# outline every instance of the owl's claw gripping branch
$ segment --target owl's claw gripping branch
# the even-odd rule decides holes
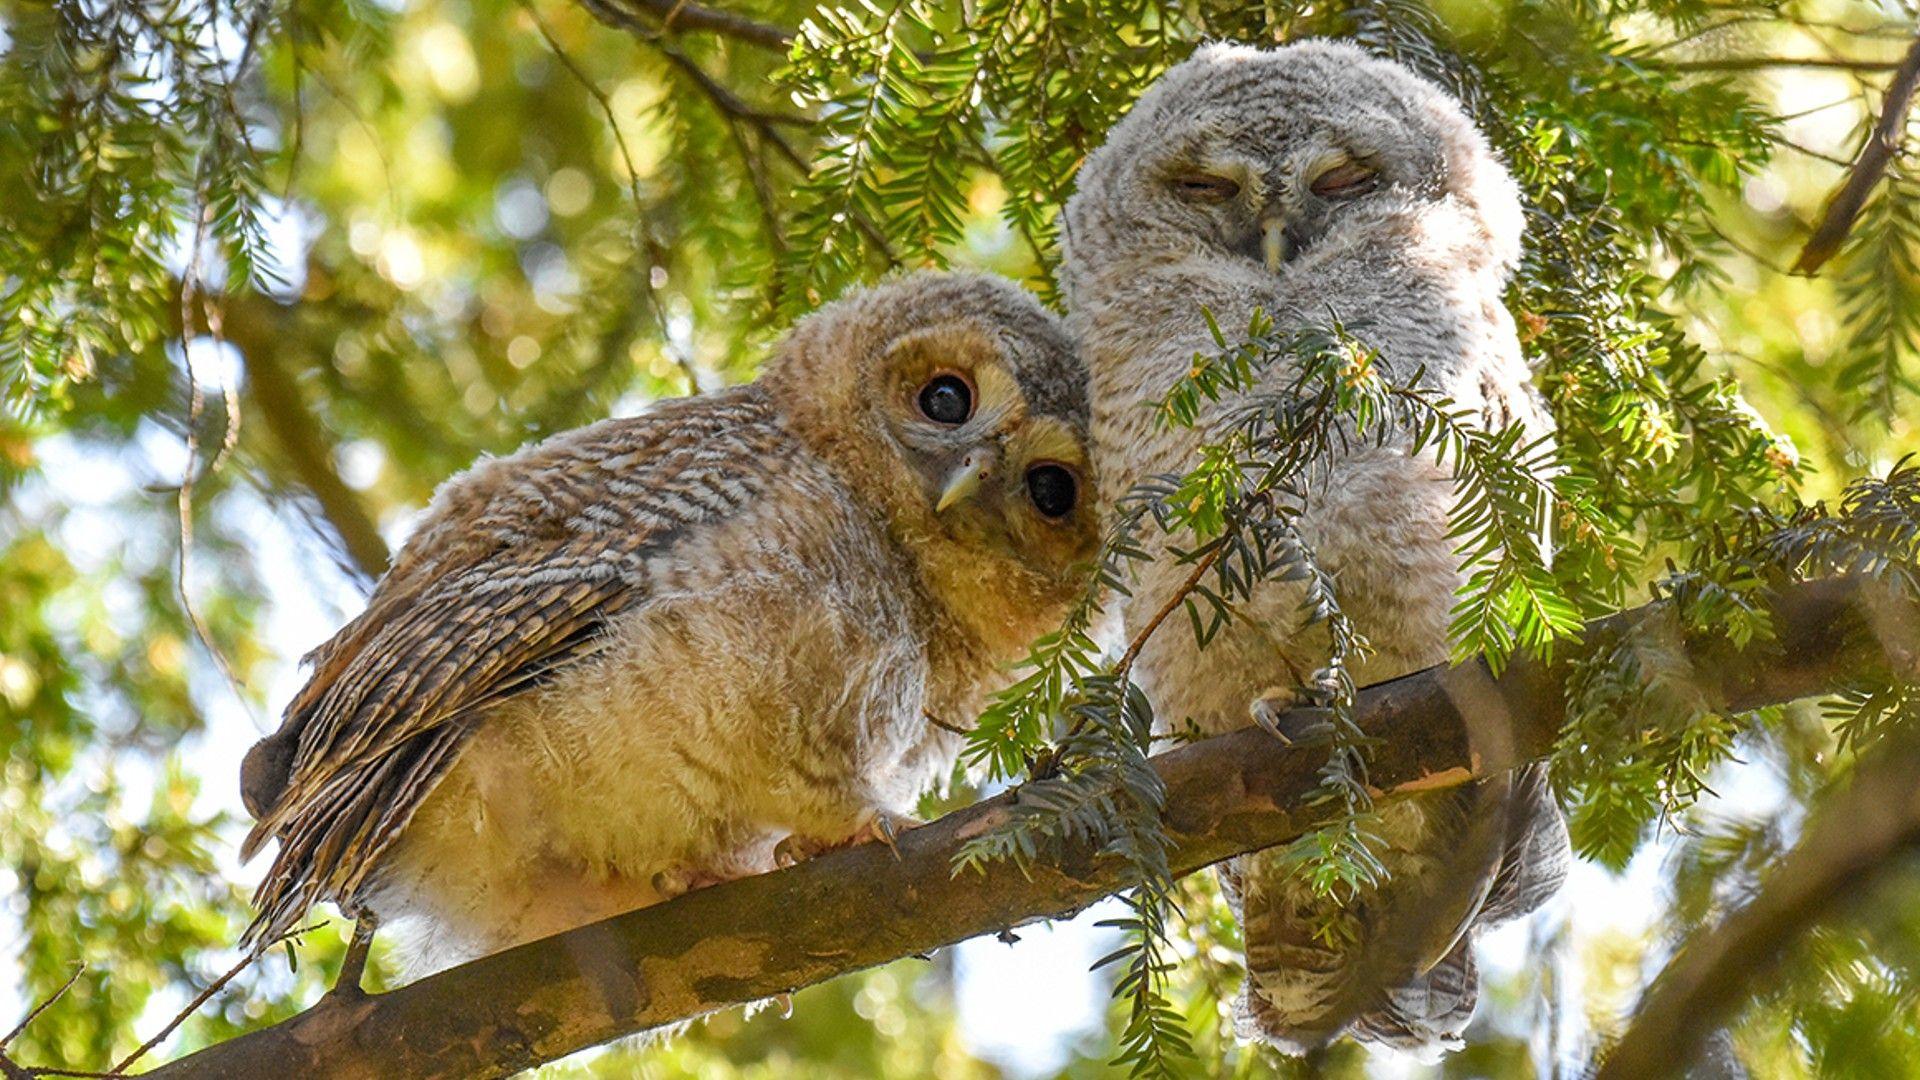
[[[850,835],[834,841],[793,834],[780,841],[773,850],[776,866],[785,868],[829,852],[877,841],[883,844],[899,860],[900,853],[897,841],[898,834],[925,824],[913,817],[876,809]]]
[[[158,1080],[266,1075],[324,1077],[501,1077],[615,1038],[761,999],[1011,926],[1076,910],[1126,886],[1125,868],[1088,841],[1023,870],[1010,863],[989,863],[982,874],[954,875],[951,860],[966,840],[1009,813],[1009,796],[999,796],[927,824],[894,856],[862,844],[776,872],[740,879],[492,955],[360,1002],[348,1026],[338,1010],[318,1009],[192,1054],[146,1074]],[[1476,775],[1458,702],[1511,718],[1516,760],[1547,754],[1564,719],[1566,678],[1582,656],[1575,646],[1550,665],[1516,661],[1496,679],[1481,664],[1442,665],[1360,691],[1355,703],[1355,723],[1378,742],[1368,772],[1384,801]],[[1849,679],[1895,667],[1874,627],[1920,623],[1920,612],[1861,579],[1833,579],[1783,588],[1767,601],[1776,646],[1730,654],[1723,643],[1685,643],[1703,692],[1717,710],[1740,711],[1827,692]],[[1185,745],[1153,759],[1167,787],[1167,821],[1178,842],[1168,862],[1176,875],[1289,840],[1324,818],[1308,800],[1319,784],[1313,763],[1259,730],[1245,729]],[[1671,634],[1674,621],[1644,607],[1591,624],[1584,641],[1606,640],[1646,623],[1652,633]],[[1516,764],[1503,760],[1477,763],[1482,774]],[[647,988],[639,997],[612,992],[630,984]]]
[[[1288,747],[1303,748],[1327,744],[1331,741],[1334,728],[1323,707],[1330,690],[1293,686],[1269,688],[1251,703],[1249,713],[1255,724]]]
[[[876,839],[885,845],[898,861],[901,857],[897,839],[899,833],[921,826],[923,822],[909,816],[889,813],[884,811],[877,814],[871,823],[862,830],[866,835],[856,842]]]
[[[823,841],[815,838],[792,834],[778,842],[773,849],[773,856],[776,867],[782,869],[792,867],[843,845],[839,842]]]

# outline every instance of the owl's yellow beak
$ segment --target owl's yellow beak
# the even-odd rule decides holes
[[[1286,234],[1286,223],[1284,219],[1276,218],[1264,222],[1262,240],[1262,251],[1266,268],[1271,272],[1276,272],[1291,256],[1291,243]]]
[[[992,449],[985,447],[976,447],[967,453],[945,482],[935,506],[936,512],[941,512],[976,492],[997,462],[998,454]]]

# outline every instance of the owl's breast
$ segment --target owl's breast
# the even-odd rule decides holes
[[[488,714],[449,779],[420,813],[439,831],[524,857],[538,853],[603,874],[644,875],[745,842],[803,802],[857,790],[861,777],[917,751],[927,676],[925,643],[883,536],[830,478],[810,478],[799,461],[788,485],[765,502],[645,561],[646,595],[615,618],[592,655],[556,673],[546,685]]]

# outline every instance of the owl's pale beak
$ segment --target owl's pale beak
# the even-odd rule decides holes
[[[997,452],[985,447],[976,447],[967,453],[952,473],[947,477],[935,506],[936,512],[941,512],[976,492],[997,462]]]
[[[1292,255],[1292,245],[1286,233],[1286,220],[1274,217],[1263,224],[1262,251],[1266,268],[1271,272],[1276,272]]]

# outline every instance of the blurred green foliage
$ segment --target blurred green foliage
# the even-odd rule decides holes
[[[1527,188],[1531,245],[1510,299],[1562,428],[1566,470],[1553,585],[1584,615],[1643,600],[1672,563],[1703,621],[1737,616],[1742,583],[1714,573],[1759,532],[1920,447],[1920,177],[1898,160],[1835,265],[1813,280],[1783,273],[1871,121],[1917,15],[1894,0],[1464,0],[1246,4],[1112,0],[798,3],[714,0],[752,28],[713,26],[708,7],[636,0],[0,0],[0,814],[0,1024],[81,976],[7,1051],[21,1061],[100,1070],[131,1051],[233,963],[249,871],[233,866],[236,754],[291,690],[295,659],[343,618],[437,483],[479,456],[657,398],[749,378],[766,343],[799,312],[895,266],[956,263],[998,270],[1050,296],[1058,212],[1078,163],[1151,78],[1209,35],[1259,41],[1342,33],[1407,61],[1461,93]],[[1658,917],[1648,929],[1565,924],[1535,943],[1556,960],[1496,986],[1450,1076],[1531,1076],[1586,1060],[1675,942],[1747,895],[1854,753],[1914,708],[1862,688],[1829,715],[1801,708],[1730,720],[1655,701],[1651,736],[1625,753],[1613,694],[1593,697],[1591,742],[1563,757],[1577,841],[1607,866],[1673,853],[1639,881]],[[950,967],[912,959],[796,995],[793,1015],[719,1016],[655,1048],[619,1047],[552,1070],[559,1076],[995,1076],[957,1029]],[[1756,1076],[1903,1075],[1920,1056],[1917,882],[1898,875],[1853,919],[1820,930],[1733,1029],[1732,1051]],[[1236,933],[1204,875],[1175,885],[1166,1002],[1196,1047],[1183,1075],[1361,1075],[1365,1055],[1348,1046],[1301,1065],[1235,1045],[1224,1017],[1238,977]],[[316,995],[340,960],[341,931],[330,924],[227,984],[158,1053],[168,1056],[288,1014]],[[1062,1076],[1107,1076],[1129,1019],[1118,1001],[1110,1025],[1065,1047]],[[1690,803],[1730,777],[1765,797]],[[1002,772],[1053,734],[1033,723]],[[1749,61],[1805,55],[1848,63],[1815,68]],[[1622,661],[1591,679],[1646,687]]]

